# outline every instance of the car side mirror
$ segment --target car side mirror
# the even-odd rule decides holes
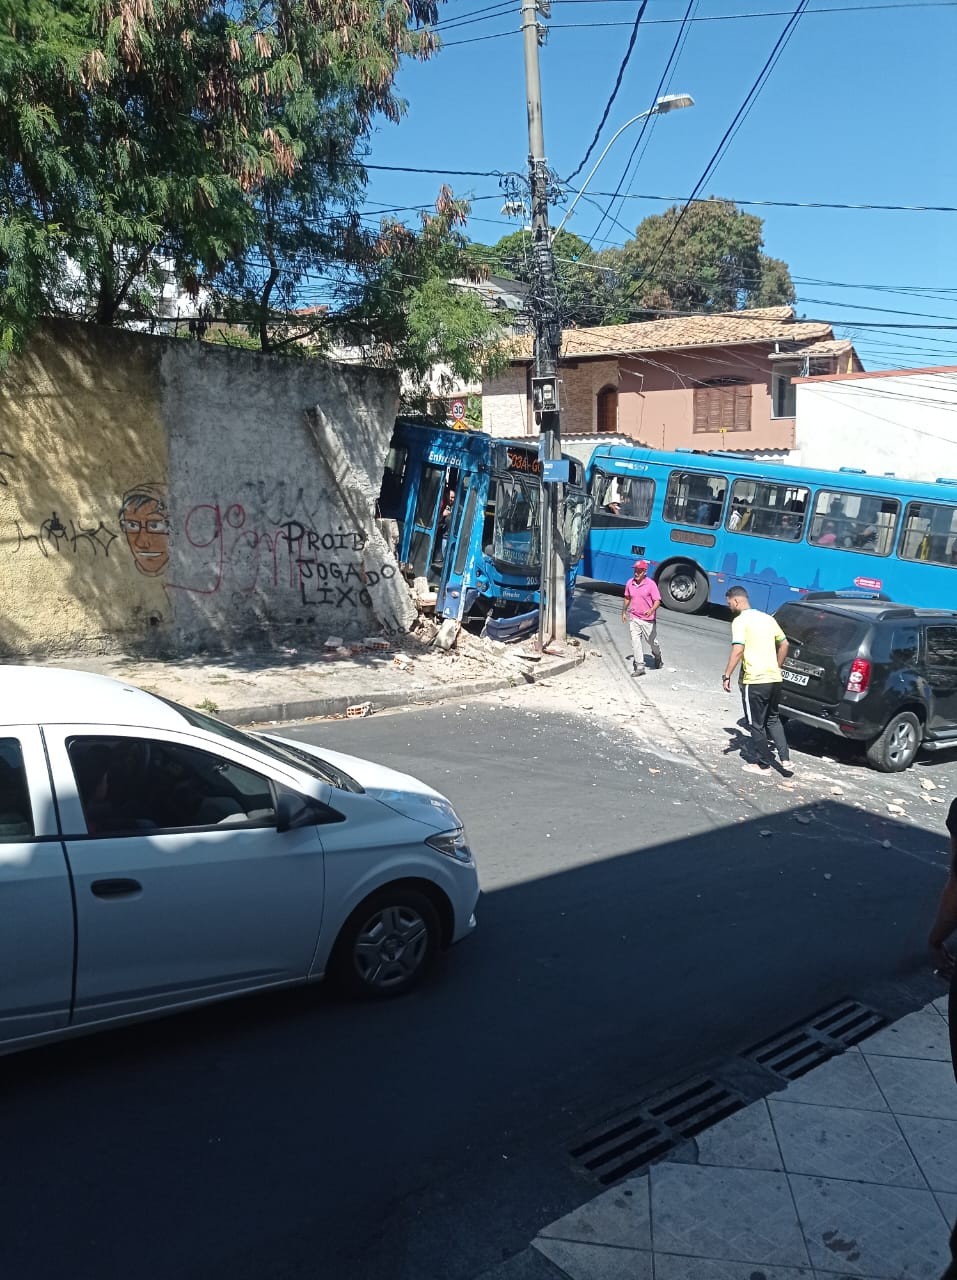
[[[278,793],[276,807],[276,828],[279,833],[323,823],[329,821],[327,808],[319,802],[294,791],[283,788]]]

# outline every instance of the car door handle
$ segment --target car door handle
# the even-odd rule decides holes
[[[142,885],[134,879],[117,878],[94,881],[91,885],[91,891],[95,896],[106,898],[125,896],[137,893],[142,890]]]

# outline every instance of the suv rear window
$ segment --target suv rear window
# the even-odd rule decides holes
[[[842,653],[859,647],[867,632],[868,623],[840,614],[814,608],[804,605],[786,605],[777,611],[776,618],[789,640],[807,648],[809,653]]]

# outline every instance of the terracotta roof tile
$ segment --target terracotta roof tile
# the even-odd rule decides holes
[[[708,315],[681,316],[651,321],[563,331],[562,357],[566,359],[636,354],[667,349],[679,349],[775,341],[799,344],[833,339],[832,326],[823,322],[797,322],[791,307],[774,307]],[[532,352],[532,338],[522,338],[514,344],[514,361],[530,360]]]

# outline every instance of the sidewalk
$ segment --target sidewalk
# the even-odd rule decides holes
[[[493,644],[462,632],[454,649],[445,652],[413,634],[355,642],[311,652],[293,649],[266,654],[201,655],[181,660],[147,660],[124,655],[78,656],[48,664],[93,672],[122,680],[174,701],[215,714],[236,725],[345,715],[348,708],[368,706],[368,713],[392,707],[433,703],[520,686],[567,672],[583,661],[586,649],[570,643],[562,657],[545,656],[536,661],[521,655],[524,646]]]
[[[831,1280],[861,1277],[870,1280],[939,1280],[949,1260],[948,1233],[957,1216],[957,1091],[951,1066],[944,997],[815,1069],[782,1091],[750,1106],[699,1135],[681,1153],[624,1182],[541,1231],[529,1251],[485,1274],[484,1280],[560,1280]]]

